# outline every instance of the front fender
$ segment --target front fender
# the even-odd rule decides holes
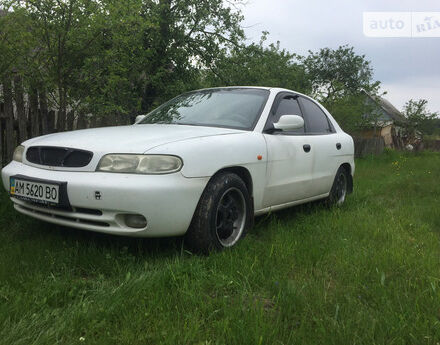
[[[253,184],[253,193],[255,209],[259,209],[262,202],[266,179],[267,151],[266,143],[261,133],[251,132],[237,133],[195,138],[177,142],[161,145],[153,148],[147,151],[148,154],[171,154],[176,155],[182,158],[184,163],[182,170],[182,174],[186,177],[192,178],[203,177],[210,177],[220,170],[229,167],[243,167],[247,169],[251,176]]]

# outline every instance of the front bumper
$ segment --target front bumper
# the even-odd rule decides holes
[[[37,168],[13,161],[2,170],[1,175],[4,186],[9,193],[10,177],[16,175],[23,175],[28,177],[63,182],[67,182],[67,195],[72,207],[71,211],[52,208],[12,198],[16,210],[29,216],[56,224],[111,234],[140,237],[161,237],[182,235],[187,231],[201,195],[209,179],[208,177],[198,178],[186,178],[180,172],[166,175],[147,175],[125,174],[94,172],[78,172],[56,171]],[[143,229],[136,229],[128,227],[124,221],[124,214],[141,214],[147,219],[147,226]],[[96,199],[96,191],[100,192],[100,199]]]

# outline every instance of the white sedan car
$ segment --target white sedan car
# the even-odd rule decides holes
[[[162,105],[147,115],[138,117],[135,125],[82,130],[47,135],[27,140],[15,150],[13,161],[2,170],[2,179],[16,210],[23,214],[56,224],[117,235],[145,237],[159,237],[185,235],[187,244],[195,250],[205,252],[234,246],[252,225],[254,216],[319,199],[326,199],[331,204],[341,204],[353,187],[354,159],[354,147],[352,138],[342,130],[326,109],[308,96],[287,89],[255,87],[229,87],[199,90],[183,94]]]

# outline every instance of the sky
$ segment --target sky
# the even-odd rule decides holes
[[[269,31],[269,42],[280,41],[281,47],[298,54],[304,55],[310,50],[315,51],[325,47],[335,48],[347,44],[354,47],[358,54],[365,54],[367,59],[371,61],[375,79],[381,82],[383,91],[388,92],[384,97],[401,110],[408,99],[428,99],[428,110],[440,112],[440,37],[410,38],[395,37],[389,38],[365,36],[363,30],[363,12],[440,12],[440,0],[297,0],[248,0],[243,8],[245,33],[249,41],[259,41],[262,31]],[[436,33],[440,31],[438,27]]]

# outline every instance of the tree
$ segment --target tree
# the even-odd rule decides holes
[[[371,94],[376,94],[379,87],[379,82],[373,81],[373,70],[370,62],[366,60],[365,55],[357,55],[353,47],[341,46],[337,49],[324,48],[316,52],[309,51],[309,56],[302,59],[307,72],[307,76],[312,84],[314,95],[326,105],[333,103],[347,96],[359,95],[363,89]]]
[[[240,26],[242,19],[241,13],[221,0],[144,0],[143,16],[151,22],[144,32],[143,47],[147,53],[147,59],[148,63],[144,64],[145,83],[142,102],[142,110],[147,111],[165,99],[183,91],[196,87],[199,82],[199,68],[214,70],[216,61],[225,55],[226,51],[232,47],[239,45],[244,36],[243,31]],[[234,4],[237,0],[231,0],[230,3]]]
[[[28,57],[32,55],[33,45],[34,41],[28,30],[25,29],[29,23],[28,19],[24,10],[20,8],[15,11],[10,11],[10,4],[2,0],[0,14],[0,49],[1,53],[0,66],[0,78],[2,85],[2,95],[3,97],[6,126],[5,134],[6,140],[6,158],[10,159],[16,144],[17,138],[20,143],[28,138],[27,127],[27,119],[25,105],[25,83],[24,79],[28,66]],[[14,134],[14,107],[15,109],[19,131],[16,138]]]
[[[0,66],[0,75],[22,72],[29,67],[29,57],[34,54],[35,43],[35,39],[28,29],[30,23],[25,9],[20,7],[13,10],[9,1],[0,0],[0,49],[1,53]]]
[[[337,49],[324,48],[316,52],[309,51],[309,55],[301,59],[304,65],[308,78],[312,85],[312,93],[332,114],[337,120],[341,127],[349,132],[353,133],[361,129],[366,126],[371,126],[371,122],[375,116],[372,113],[372,108],[366,100],[364,91],[373,96],[378,95],[380,83],[373,80],[373,71],[370,61],[366,60],[365,55],[360,55],[356,54],[353,47],[345,46],[341,46]],[[369,113],[368,120],[364,115]]]
[[[360,95],[348,95],[326,106],[343,130],[353,135],[365,128],[369,128],[373,127],[376,128],[377,116],[374,112],[376,108],[371,104],[367,104],[365,96]],[[368,114],[368,116],[364,115]]]
[[[80,99],[79,113],[82,117],[85,113],[92,114],[109,123],[115,120],[115,116],[121,118],[125,116],[138,114],[141,108],[142,92],[146,77],[144,72],[145,66],[149,63],[146,51],[143,46],[144,32],[151,24],[150,19],[142,17],[143,3],[138,0],[123,0],[121,1],[107,1],[102,3],[103,8],[100,15],[96,17],[94,23],[95,31],[99,32],[99,36],[93,48],[93,53],[86,57],[80,71],[80,77],[77,85],[74,89],[75,98]]]
[[[5,26],[9,41],[0,42],[4,59],[0,63],[0,74],[3,70],[16,80],[16,87],[12,84],[18,112],[24,114],[22,99],[40,107],[40,112],[30,109],[32,127],[31,132],[36,135],[37,118],[41,113],[41,127],[45,133],[48,129],[48,109],[58,109],[56,129],[60,131],[72,128],[74,122],[73,111],[83,116],[87,113],[106,118],[111,122],[114,117],[134,116],[142,110],[147,111],[157,104],[178,93],[200,86],[200,68],[212,69],[215,63],[230,48],[240,44],[243,34],[240,24],[242,17],[239,11],[222,0],[0,0],[0,6],[10,9],[11,18],[20,14],[22,20],[11,19]],[[78,122],[84,125],[84,117]],[[15,73],[10,72],[13,64]],[[228,2],[232,4],[237,0],[232,0]]]
[[[90,113],[102,117],[104,122],[113,123],[115,116],[127,122],[128,116],[132,119],[141,111],[146,112],[165,100],[185,91],[200,87],[200,69],[213,69],[216,61],[224,56],[227,49],[239,45],[243,35],[240,25],[241,15],[224,4],[222,0],[208,1],[184,0],[175,1],[169,0],[134,0],[112,1],[108,0],[101,3],[102,9],[101,14],[94,21],[95,31],[101,32],[93,54],[85,58],[81,73],[81,77],[75,90],[76,98],[81,99],[80,113]]]
[[[428,101],[424,99],[416,100],[412,99],[405,103],[403,109],[403,113],[406,119],[407,120],[400,125],[403,126],[408,142],[410,142],[416,139],[422,139],[424,135],[429,134],[433,134],[435,130],[435,125],[439,115],[437,112],[430,112],[427,107]]]
[[[39,79],[45,88],[47,87],[51,94],[53,103],[57,105],[58,113],[57,130],[62,131],[66,129],[66,117],[68,105],[74,104],[74,100],[69,100],[73,86],[77,81],[80,69],[86,56],[94,50],[90,48],[98,36],[93,23],[100,10],[100,2],[96,0],[30,0],[23,2],[18,0],[13,2],[15,12],[25,9],[32,23],[25,29],[38,39],[38,45],[34,48],[38,53],[37,69],[33,71],[40,74],[32,76]]]
[[[224,58],[218,60],[215,67],[215,71],[208,72],[206,78],[206,82],[208,86],[249,85],[253,85],[288,88],[300,92],[308,93],[311,89],[311,85],[306,77],[305,69],[298,61],[298,56],[285,50],[280,48],[280,43],[265,45],[268,33],[264,31],[259,43],[252,43],[248,45],[235,46]]]

